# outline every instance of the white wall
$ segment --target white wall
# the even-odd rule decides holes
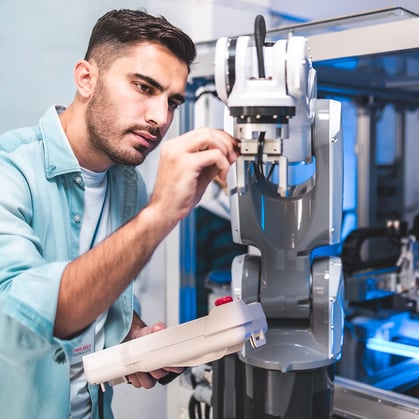
[[[72,100],[74,94],[73,75],[73,66],[77,59],[83,58],[91,28],[98,17],[111,8],[126,7],[138,8],[148,1],[134,0],[115,0],[91,1],[75,0],[71,2],[58,2],[50,0],[33,1],[27,0],[15,0],[13,1],[2,1],[0,5],[0,55],[1,59],[0,74],[0,132],[19,126],[35,124],[47,107],[54,103],[67,104]]]

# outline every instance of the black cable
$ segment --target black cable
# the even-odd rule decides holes
[[[259,135],[258,143],[257,156],[256,155],[255,171],[257,180],[264,179],[263,160],[263,152],[265,140],[265,132],[261,131]]]
[[[104,419],[104,396],[103,391],[99,386],[98,391],[98,411],[99,419]]]
[[[189,418],[192,419],[196,419],[195,410],[195,400],[192,396],[189,401],[188,409],[189,413]]]
[[[188,408],[189,412],[189,415],[190,419],[202,419],[201,403],[198,400],[197,401],[193,395],[190,399]]]
[[[195,96],[194,100],[195,102],[199,100],[202,96],[206,95],[210,95],[221,101],[221,100],[218,95],[216,91],[217,90],[205,90]]]
[[[189,418],[192,419],[202,419],[202,415],[200,402],[196,400],[196,398],[192,395],[189,401],[188,412],[189,410]],[[192,375],[191,373],[191,384],[193,389],[195,389],[196,388],[198,383],[197,384],[196,378],[193,373]]]
[[[179,376],[185,372],[180,373],[170,372],[165,376],[157,381],[162,385],[167,385]]]
[[[270,179],[273,173],[274,169],[276,165],[276,163],[273,163],[270,168],[267,176],[267,180],[271,180]]]
[[[263,52],[263,48],[265,41],[266,32],[266,28],[265,21],[262,15],[257,15],[255,21],[254,28],[255,32],[254,33],[256,48],[257,57],[259,78],[265,78],[265,69]]]
[[[210,405],[206,404],[205,407],[205,419],[210,419],[210,415],[211,409]]]

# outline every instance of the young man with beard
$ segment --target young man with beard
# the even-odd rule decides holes
[[[135,168],[158,146],[171,124],[175,110],[183,102],[188,74],[196,53],[191,39],[164,19],[133,10],[114,10],[100,18],[93,29],[85,58],[75,65],[76,96],[68,107],[52,106],[36,126],[8,132],[0,136],[0,175],[2,183],[0,197],[0,368],[2,380],[0,395],[1,410],[11,418],[80,418],[113,417],[110,409],[112,390],[107,390],[100,404],[98,387],[87,384],[82,367],[81,354],[111,346],[165,327],[161,322],[147,328],[136,312],[131,283],[148,261],[155,249],[180,220],[185,217],[198,202],[209,182],[216,176],[225,179],[229,167],[236,159],[235,140],[224,132],[207,128],[192,131],[162,143],[155,187],[149,202],[145,201],[145,187]],[[173,369],[169,368],[148,373],[138,373],[128,377],[134,386],[149,388]]]

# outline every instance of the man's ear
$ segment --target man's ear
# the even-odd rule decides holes
[[[94,90],[96,83],[98,75],[98,69],[96,65],[85,60],[81,60],[76,63],[74,71],[74,76],[77,90],[80,95],[85,98],[90,98]]]

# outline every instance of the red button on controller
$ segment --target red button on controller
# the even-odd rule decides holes
[[[219,306],[224,304],[229,303],[233,301],[233,298],[230,296],[223,296],[225,297],[221,297],[216,300],[215,301],[215,306]]]

